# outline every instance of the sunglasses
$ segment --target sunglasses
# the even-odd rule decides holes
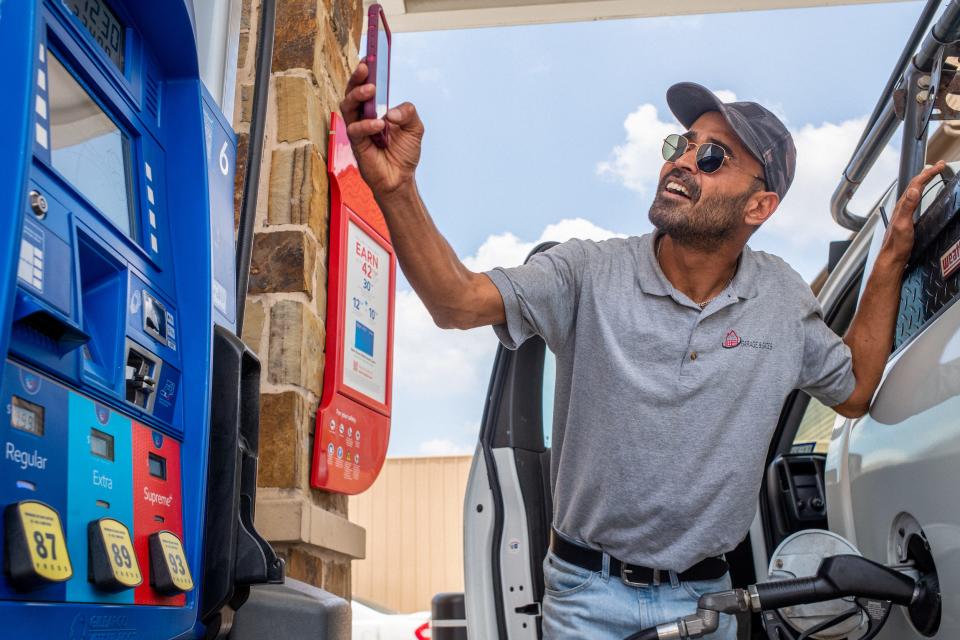
[[[696,163],[699,170],[709,174],[716,172],[723,166],[724,161],[729,155],[722,146],[715,143],[696,144],[681,134],[671,134],[664,139],[662,149],[663,159],[669,162],[675,162],[681,158],[691,146],[696,147]],[[763,178],[749,174],[756,179],[765,182]]]

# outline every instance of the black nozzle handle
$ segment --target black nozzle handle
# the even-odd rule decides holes
[[[756,584],[755,588],[762,610],[772,610],[803,603],[819,602],[834,599],[833,592],[829,585],[815,577],[802,578]]]
[[[626,638],[625,640],[659,640],[659,634],[656,627],[650,627],[635,633]]]
[[[782,581],[757,584],[755,588],[761,610],[771,610],[801,604],[810,604],[850,596],[871,598],[890,601],[902,605],[910,605],[917,595],[918,587],[916,581],[903,573],[855,555],[841,555],[826,558],[822,561],[816,576]]]

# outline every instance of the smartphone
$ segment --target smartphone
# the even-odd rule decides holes
[[[368,82],[371,77],[376,87],[374,97],[363,104],[363,119],[383,118],[386,114],[389,107],[389,86],[391,34],[381,5],[375,3],[370,6],[368,12],[368,26],[366,63],[368,67]],[[382,148],[387,146],[387,133],[385,128],[382,133],[374,135],[371,139],[377,146]]]

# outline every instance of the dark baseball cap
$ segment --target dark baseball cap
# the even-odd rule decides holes
[[[741,102],[723,103],[713,92],[696,83],[685,82],[675,84],[668,89],[666,99],[670,109],[684,127],[688,128],[703,114],[709,111],[717,111],[722,115],[744,145],[762,165],[767,189],[776,193],[782,201],[794,178],[796,162],[796,149],[791,135],[783,123],[769,110],[754,102]]]

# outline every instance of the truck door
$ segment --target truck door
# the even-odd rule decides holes
[[[960,287],[955,267],[960,231],[957,202],[958,182],[950,177],[958,164],[951,162],[947,185],[933,183],[927,188],[916,227],[915,248],[904,277],[893,350],[868,415],[858,420],[837,423],[827,462],[826,484],[830,529],[853,541],[865,557],[884,564],[911,564],[927,581],[939,578],[942,611],[895,607],[878,639],[960,638],[960,564],[956,551],[960,535],[960,511],[956,509],[960,434],[960,390],[957,373],[960,360],[960,307],[956,304]],[[880,240],[876,238],[870,253],[872,260]]]
[[[827,513],[824,475],[828,449],[838,413],[801,391],[795,391],[787,397],[781,413],[780,422],[771,441],[767,459],[767,468],[761,489],[759,516],[763,526],[763,543],[755,556],[757,580],[763,580],[767,573],[766,558],[787,536],[804,529],[827,529]],[[881,238],[883,226],[875,212],[862,231],[853,239],[839,263],[834,268],[817,295],[824,312],[824,320],[835,333],[842,336],[848,328],[854,316],[861,291],[867,256],[875,230],[879,225]],[[885,197],[893,203],[892,191]]]
[[[514,352],[500,346],[497,352],[482,419],[479,440],[469,476],[464,507],[465,600],[468,637],[507,640],[535,640],[540,637],[540,605],[543,595],[542,563],[548,547],[552,513],[550,485],[550,435],[553,407],[554,359],[542,339],[532,338]],[[531,255],[548,249],[556,243],[544,243],[535,248]]]
[[[764,581],[768,573],[768,557],[790,535],[805,529],[828,529],[849,539],[867,558],[885,564],[921,564],[935,561],[923,523],[942,523],[953,512],[930,505],[945,504],[953,485],[943,480],[933,482],[922,477],[936,472],[929,458],[942,458],[955,441],[956,430],[945,426],[899,424],[903,434],[894,433],[893,424],[919,421],[906,406],[903,398],[916,398],[928,384],[935,389],[948,388],[943,382],[920,382],[924,377],[937,379],[936,364],[948,361],[945,345],[960,321],[944,319],[934,329],[923,325],[911,347],[902,335],[903,317],[899,319],[895,344],[904,344],[893,353],[869,414],[857,420],[846,419],[800,390],[788,395],[768,452],[767,467],[759,498],[758,519],[750,534],[755,536],[751,568],[745,556],[738,565],[731,561],[732,572],[755,570],[757,581]],[[896,203],[896,190],[892,186],[879,202],[819,291],[825,321],[838,335],[844,335],[852,320],[886,230],[881,209],[888,219]],[[922,637],[896,606],[879,638]],[[937,200],[944,185],[938,178],[928,186],[920,206],[922,213]],[[922,432],[942,445],[908,455],[907,448]],[[911,272],[908,268],[900,316],[912,314],[909,292]],[[896,362],[913,357],[912,373],[895,376]],[[866,453],[893,456],[881,464],[868,465]],[[948,393],[939,398],[941,411],[948,411]],[[896,406],[897,419],[891,423],[890,406]],[[955,535],[941,543],[953,549]],[[905,542],[915,535],[913,553]],[[939,245],[930,251],[938,256],[945,251]],[[912,513],[923,513],[925,518],[913,518]],[[908,353],[919,346],[918,356]],[[924,344],[935,345],[924,353]]]

